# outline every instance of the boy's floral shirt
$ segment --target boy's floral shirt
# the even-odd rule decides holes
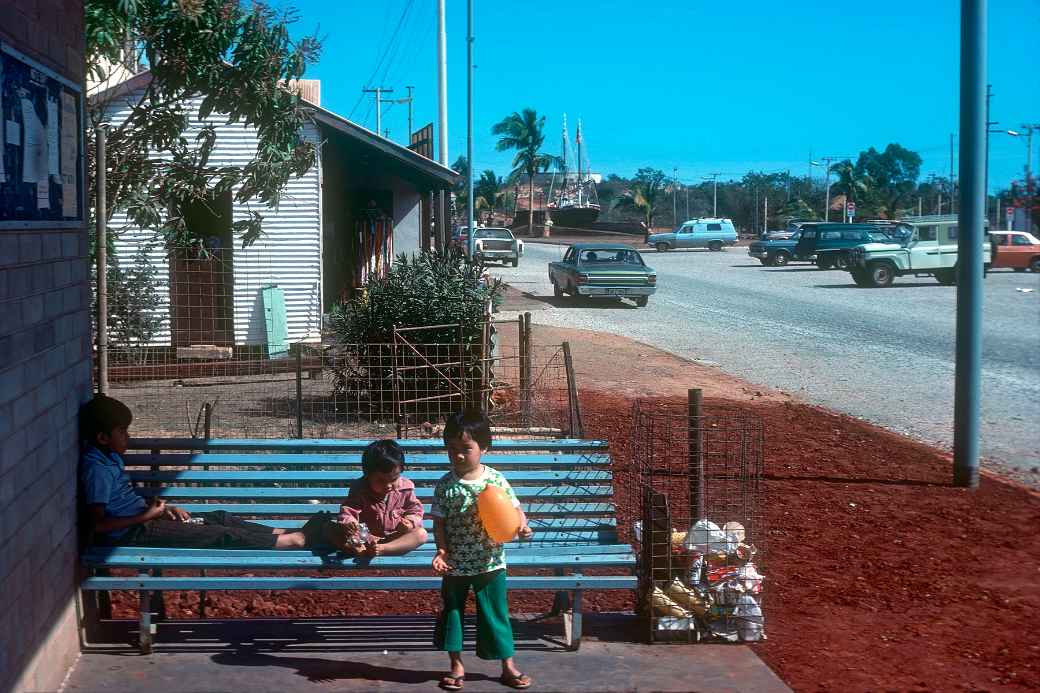
[[[447,562],[453,566],[449,574],[455,576],[471,576],[506,568],[504,546],[490,539],[477,512],[477,496],[490,484],[503,488],[514,507],[519,507],[520,503],[509,483],[501,473],[484,464],[484,471],[478,479],[464,481],[451,470],[439,480],[435,489],[431,510],[431,516],[443,518],[448,551]]]

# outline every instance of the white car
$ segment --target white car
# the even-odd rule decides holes
[[[524,245],[522,240],[516,238],[508,228],[488,227],[477,227],[473,235],[472,244],[472,251],[475,259],[487,262],[493,261],[508,263],[514,267],[518,267],[519,259],[524,254]],[[470,248],[466,247],[464,251],[468,254]]]

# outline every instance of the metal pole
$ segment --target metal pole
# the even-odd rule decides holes
[[[713,174],[713,217],[717,218],[717,174]]]
[[[830,192],[831,186],[830,177],[830,161],[826,159],[826,187],[825,210],[825,221],[829,221],[830,201]]]
[[[766,195],[763,199],[764,201],[764,205],[763,220],[762,229],[763,233],[766,233],[768,228],[768,198]]]
[[[979,463],[981,338],[983,261],[985,158],[986,26],[986,0],[961,0],[960,178],[961,182],[958,251],[954,425],[954,485],[973,488],[978,486]]]
[[[673,223],[675,223],[677,219],[677,187],[678,183],[677,178],[677,168],[673,168]]]
[[[447,49],[445,7],[445,0],[437,0],[437,47],[438,137],[438,161],[442,166],[449,167],[448,138],[447,79]],[[438,195],[437,214],[437,246],[441,251],[447,248],[450,234],[447,217],[449,205],[449,191],[441,190]]]
[[[989,202],[988,171],[990,131],[990,126],[996,124],[989,120],[990,116],[990,105],[992,94],[991,85],[987,84],[986,89],[986,101],[985,110],[986,129],[985,136],[985,174],[984,178],[985,200],[985,216],[988,222],[989,218],[988,208]],[[999,219],[997,219],[994,227],[999,226]]]
[[[474,160],[473,155],[473,45],[474,41],[473,32],[473,0],[467,0],[467,162],[467,220],[468,228],[467,243],[469,247],[469,257],[473,259],[474,235],[475,235],[473,185]]]
[[[98,393],[106,396],[109,391],[108,373],[107,294],[107,211],[106,188],[106,126],[102,125],[95,128],[96,144],[96,159],[95,163],[96,185],[96,208],[95,212],[96,230],[97,294],[97,339],[98,361]]]
[[[954,203],[956,187],[954,173],[954,133],[950,133],[950,211],[951,214],[955,213]]]
[[[688,389],[688,456],[690,487],[690,510],[694,512],[693,522],[706,518],[705,485],[705,476],[702,439],[703,428],[702,409],[702,389]]]
[[[411,138],[413,130],[413,94],[414,86],[406,86],[408,93],[407,101],[408,107],[408,130],[406,138],[406,144],[411,144]]]

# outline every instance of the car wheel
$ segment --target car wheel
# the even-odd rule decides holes
[[[857,268],[850,270],[850,275],[851,273],[854,282],[857,286],[864,287],[870,286],[870,280],[869,275],[865,270]]]
[[[511,266],[515,268],[518,267],[519,262],[518,258],[514,258],[511,262]]]
[[[817,257],[816,262],[818,269],[823,270],[827,270],[831,269],[832,263],[830,257],[825,255],[821,255]]]
[[[721,241],[710,241],[707,247],[710,251],[715,252],[721,251],[723,249],[723,245]]]
[[[552,283],[553,287],[553,293],[554,297],[559,298],[564,296],[564,292],[554,280]]]
[[[790,254],[786,252],[781,251],[776,253],[772,258],[772,264],[779,267],[784,266],[788,264],[790,260]]]
[[[935,277],[940,284],[948,286],[956,285],[957,281],[956,273],[956,269],[940,270],[936,272]]]
[[[893,267],[889,263],[883,262],[876,262],[868,267],[867,272],[867,277],[869,286],[880,288],[891,286],[895,277],[895,272]]]
[[[668,244],[664,242],[658,242],[655,246],[657,252],[666,252],[670,249]]]
[[[1040,257],[1032,259],[1029,266],[1030,271],[1036,273],[1040,273]]]
[[[647,296],[639,296],[634,299],[636,307],[646,307],[648,304],[648,300],[649,300]]]
[[[834,265],[836,268],[844,270],[848,267],[848,257],[847,253],[838,253],[834,259]]]

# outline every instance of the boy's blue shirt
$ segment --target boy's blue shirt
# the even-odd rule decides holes
[[[91,445],[80,456],[79,475],[83,502],[88,505],[103,505],[106,516],[119,517],[130,517],[142,513],[147,507],[147,501],[137,492],[124,468],[124,461],[118,453]],[[107,538],[115,539],[126,533],[129,528],[106,533]]]

